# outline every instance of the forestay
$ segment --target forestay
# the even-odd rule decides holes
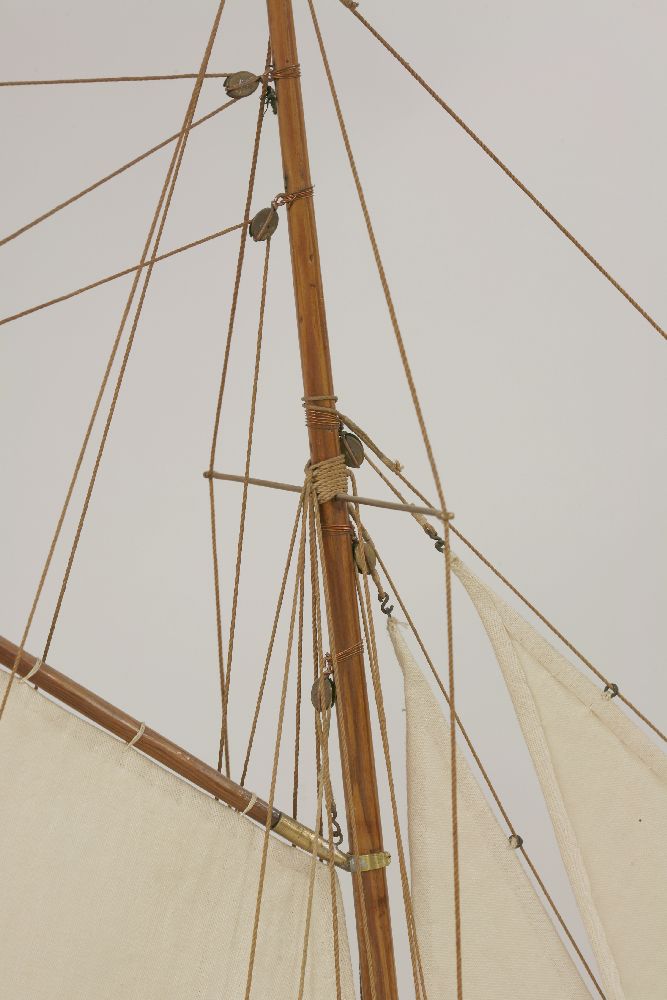
[[[244,997],[264,831],[253,822],[202,793],[126,745],[56,705],[26,685],[15,684],[0,731],[0,813],[1,817],[0,892],[3,919],[0,934],[0,1000],[164,1000],[240,998]],[[252,997],[298,997],[311,860],[308,855],[271,838],[253,979]],[[317,863],[305,995],[310,1000],[332,1000],[336,997],[329,872]],[[347,939],[339,900],[343,998],[353,1000],[354,993]]]
[[[586,1000],[591,997],[541,904],[517,856],[497,822],[462,752],[457,758],[461,884],[462,951],[464,995],[467,1000]],[[407,645],[398,624],[390,620],[388,629],[404,676],[406,715],[408,807],[412,900],[428,997],[435,998],[454,996],[456,987],[452,888],[451,825],[451,793],[448,725],[431,690]]]
[[[665,996],[667,977],[667,758],[609,697],[546,642],[527,622],[475,577],[459,559],[453,559],[453,568],[473,601],[491,641],[506,682],[551,815],[564,862],[599,963],[607,1000],[653,1000]]]

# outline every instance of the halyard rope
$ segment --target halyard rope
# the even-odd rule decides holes
[[[448,681],[451,699],[449,737],[451,784],[451,828],[453,876],[453,889],[456,961],[457,1000],[463,1000],[463,980],[459,854],[457,775],[455,720],[455,693],[450,532],[445,496],[399,324],[356,164],[313,2],[307,0],[331,94],[377,268],[398,349],[437,494],[440,509],[445,517],[443,526],[444,546],[444,578],[448,666]]]

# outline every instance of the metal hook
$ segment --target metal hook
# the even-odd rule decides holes
[[[442,553],[444,550],[444,539],[438,536],[435,542],[435,547],[438,552]]]
[[[390,597],[386,594],[378,594],[378,599],[380,603],[381,611],[386,615],[390,617],[394,609],[394,605],[387,606]]]

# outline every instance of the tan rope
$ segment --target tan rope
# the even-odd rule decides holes
[[[378,562],[397,601],[412,633],[419,646],[445,700],[449,706],[449,696],[435,665],[427,650],[422,638],[386,565],[376,547],[374,545]],[[604,998],[604,993],[572,934],[566,924],[563,917],[546,887],[523,844],[519,848],[553,912],[600,996]],[[516,830],[494,785],[477,752],[466,729],[456,712],[456,723],[495,802],[507,826],[510,836],[516,836]]]
[[[304,578],[302,577],[300,586],[299,597],[297,651],[297,669],[295,703],[295,736],[293,782],[293,796],[292,815],[296,820],[298,811],[298,802],[301,741],[301,715],[303,664],[304,611]],[[314,829],[318,829],[317,825]]]
[[[295,79],[301,77],[301,69],[300,64],[297,63],[290,66],[286,66],[279,69],[272,69],[270,75],[270,80],[291,79]]]
[[[321,504],[333,499],[337,494],[346,492],[348,472],[343,455],[338,455],[311,465],[313,484],[318,502]]]
[[[344,3],[357,19],[403,67],[419,84],[503,172],[583,255],[597,270],[662,337],[667,339],[667,333],[652,317],[602,265],[537,197],[509,168],[500,158],[480,137],[398,52],[369,22],[353,5]]]
[[[447,505],[440,477],[397,317],[394,305],[356,164],[313,2],[308,0],[308,4],[332,98],[366,226],[395,338],[432,475],[441,511],[447,516]],[[444,572],[446,623],[448,656],[448,681],[451,701],[450,720],[450,762],[452,801],[451,808],[454,914],[456,953],[457,1000],[463,1000],[463,973],[462,958],[459,853],[455,726],[455,694],[451,562],[449,521],[445,519],[443,528],[444,542]]]
[[[219,433],[222,405],[225,391],[230,352],[234,329],[242,271],[245,255],[250,209],[254,188],[264,114],[263,108],[267,85],[266,77],[270,66],[271,52],[270,42],[267,46],[264,75],[260,96],[243,217],[243,225],[241,233],[221,374],[216,404],[209,460],[209,472],[213,471]],[[225,676],[221,607],[215,500],[213,480],[209,478],[209,502],[215,608],[221,704],[221,726],[218,757],[218,770],[222,769],[223,751],[225,759],[226,773],[230,774],[230,766],[227,724],[228,692],[229,678]]]
[[[306,197],[311,197],[315,191],[313,185],[290,193],[282,192],[275,196],[271,203],[272,207],[276,209],[285,205],[288,210],[296,200]]]
[[[261,288],[259,316],[254,369],[253,373],[250,410],[248,425],[244,478],[238,533],[229,633],[228,637],[226,679],[223,703],[223,720],[222,729],[225,739],[225,745],[228,746],[227,716],[230,681],[232,668],[241,571],[247,510],[248,486],[253,440],[260,367],[270,255],[271,240],[269,238],[266,242],[264,264]],[[229,760],[229,752],[227,752],[227,763]]]
[[[134,279],[93,408],[52,540],[47,555],[13,666],[0,706],[0,720],[2,719],[39,601],[92,432],[139,282],[139,269]],[[202,77],[205,72],[226,0],[220,0],[201,65],[199,75],[191,96],[176,146],[169,165],[144,247],[141,264],[147,259],[152,245],[154,255],[162,235],[187,141],[188,133],[201,89]],[[41,659],[46,660],[62,603],[110,427],[152,270],[152,265],[147,270],[132,326],[119,372],[94,466],[55,609],[44,650]]]
[[[8,316],[0,319],[0,326],[4,325],[32,314],[38,311],[63,302],[120,278],[184,252],[192,249],[241,229],[244,223],[239,223],[235,225],[213,233],[167,252],[152,257],[140,264],[134,265],[71,291]]]
[[[473,544],[473,543],[458,530],[452,526],[452,531],[487,568],[517,596],[525,606],[529,608],[572,653],[594,674],[609,688],[612,683],[570,640],[517,589]],[[638,709],[620,690],[617,697],[658,736],[667,743],[667,736]]]
[[[339,736],[343,780],[346,792],[351,848],[353,854],[359,854],[357,818],[351,776],[346,726],[354,723],[340,715]],[[352,877],[356,884],[363,944],[368,962],[370,1000],[378,1000],[374,966],[371,946],[365,897],[362,881],[362,872],[356,868]],[[335,637],[332,626],[333,619],[326,561],[322,558],[322,586],[324,594],[334,683],[340,689],[339,665]],[[311,558],[313,562],[317,579],[317,567],[319,563],[317,551],[323,552],[323,538],[320,506],[312,490],[310,495],[311,509]],[[315,587],[316,599],[316,611],[318,623],[318,634],[322,636],[319,585]]]
[[[276,636],[281,612],[299,524],[302,515],[303,497],[301,495],[294,521],[275,612],[263,670],[261,678],[243,766],[240,783],[243,787],[247,776],[256,731]]]
[[[144,160],[171,143],[180,139],[182,132],[177,132],[162,141],[83,189],[21,227],[15,231],[0,239],[0,247],[4,245],[62,210]],[[198,126],[211,119],[234,104],[238,103],[238,99],[232,99],[191,123],[187,131],[191,131]]]
[[[612,682],[523,594],[462,532],[451,525],[451,531],[497,577],[584,665],[609,688]],[[400,472],[396,472],[396,464],[387,459],[366,433],[348,418],[340,414],[344,423],[360,436],[391,471],[398,475],[402,482],[429,507],[431,503],[426,496]],[[650,720],[624,695],[619,691],[617,697],[662,740],[667,742],[665,734]],[[406,503],[406,498],[372,460],[366,454],[366,461],[401,503]],[[413,515],[417,521],[431,538],[438,538],[437,530],[414,513]]]
[[[180,73],[178,74],[166,74],[123,76],[91,77],[54,79],[0,81],[0,87],[20,87],[31,86],[66,85],[141,82],[148,82],[182,80],[197,80],[198,73]],[[216,79],[225,78],[232,74],[216,72],[204,74],[203,79]]]
[[[304,571],[306,532],[306,523],[305,516],[301,516],[301,534],[297,567],[295,578],[284,668],[277,728],[273,759],[273,764],[261,858],[256,902],[245,992],[245,1000],[249,1000],[251,993],[262,900],[266,869],[279,760],[293,642],[300,581]],[[300,510],[304,511],[302,494]]]
[[[362,565],[363,593],[358,577],[356,581],[357,593],[370,667],[389,789],[393,823],[397,846],[403,899],[410,948],[416,999],[426,1000],[426,992],[420,955],[408,878],[406,860],[397,802],[382,689],[373,616],[368,581],[369,572],[365,557],[365,551],[362,544]],[[352,505],[359,539],[363,539],[364,533],[358,505]],[[357,492],[355,478],[352,473],[353,492]]]

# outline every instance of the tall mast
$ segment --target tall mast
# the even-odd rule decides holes
[[[333,397],[334,392],[316,228],[313,197],[303,197],[293,202],[287,213],[303,382],[305,397]],[[356,652],[340,663],[336,713],[339,730],[344,726],[349,758],[352,804],[347,800],[347,816],[354,809],[359,855],[382,851],[382,832],[363,653]],[[337,651],[361,649],[361,634],[356,595],[355,567],[348,533],[326,528],[347,523],[346,505],[336,500],[322,504],[323,553],[331,596],[332,625]],[[369,964],[361,928],[361,892],[364,898],[377,999],[394,1000],[398,998],[386,874],[383,868],[366,872],[354,882],[357,934],[360,945],[362,996],[370,998]],[[299,72],[277,79],[279,129],[286,194],[303,191],[312,186],[310,171]],[[299,66],[291,0],[267,0],[274,68],[280,71]],[[309,426],[310,455],[313,463],[332,458],[341,452],[338,435],[323,427]],[[335,408],[333,399],[322,399],[318,404]]]

